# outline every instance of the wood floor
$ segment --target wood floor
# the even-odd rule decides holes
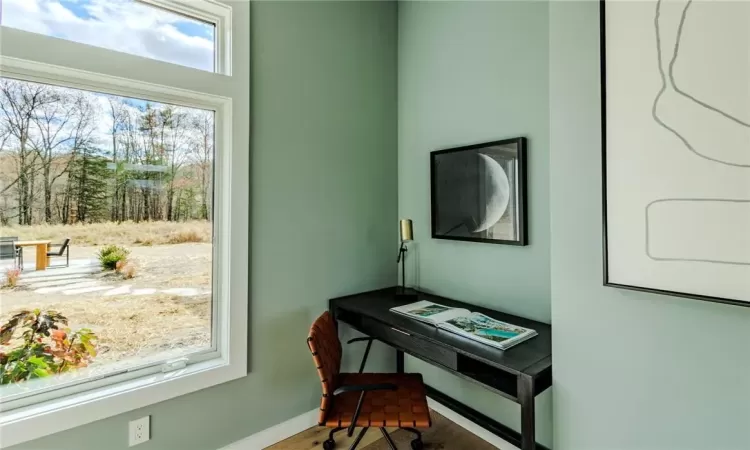
[[[432,413],[433,425],[431,429],[423,433],[424,450],[496,450],[497,448],[433,411]],[[329,430],[322,427],[314,427],[284,441],[267,448],[266,450],[322,450],[322,444],[328,437]],[[370,429],[356,450],[388,450],[389,448],[378,429]],[[411,450],[410,442],[414,436],[410,433],[402,430],[388,429],[399,450]],[[348,449],[359,430],[358,428],[353,437],[347,439],[345,430],[336,434],[336,449]]]

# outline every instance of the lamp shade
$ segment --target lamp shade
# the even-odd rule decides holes
[[[402,219],[399,221],[400,227],[400,238],[402,242],[408,241],[412,241],[413,237],[412,220],[410,219]]]

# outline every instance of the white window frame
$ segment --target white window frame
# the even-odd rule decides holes
[[[231,76],[232,42],[232,19],[231,8],[224,4],[211,0],[135,0],[142,3],[149,4],[164,9],[195,19],[210,23],[215,26],[215,42],[214,46],[215,64],[215,73]]]
[[[231,144],[242,126],[233,123],[235,105],[226,84],[217,83],[231,68],[231,8],[211,0],[140,0],[187,15],[216,23],[217,46],[225,50],[218,54],[215,74],[151,59],[0,26],[0,42],[12,44],[7,48],[0,46],[0,76],[209,110],[215,111],[214,244],[212,348],[190,358],[191,364],[178,370],[162,373],[162,365],[151,365],[101,379],[95,379],[65,388],[68,395],[62,398],[56,390],[31,397],[36,402],[27,405],[0,411],[0,448],[15,445],[243,377],[247,375],[248,271],[248,248],[241,243],[247,243],[249,232],[248,213],[249,190],[238,189],[238,183],[246,185],[249,174],[247,148],[237,148]],[[79,58],[63,64],[58,56],[73,52]],[[112,60],[105,70],[99,70],[103,59]],[[129,78],[116,76],[120,71],[118,64]]]

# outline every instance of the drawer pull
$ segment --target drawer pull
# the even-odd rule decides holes
[[[407,336],[411,336],[412,335],[406,332],[393,327],[391,327],[392,330],[405,335]]]

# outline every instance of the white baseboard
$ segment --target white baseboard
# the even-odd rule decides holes
[[[439,414],[490,444],[502,450],[521,450],[515,446],[487,430],[465,418],[447,407],[428,397],[428,404],[430,408]]]
[[[319,409],[313,410],[276,425],[222,448],[221,450],[260,450],[275,444],[317,425]],[[480,438],[492,445],[502,450],[519,450],[518,448],[499,437],[432,399],[428,397],[428,404],[431,409]]]
[[[317,425],[319,409],[317,408],[313,410],[305,413],[259,432],[241,440],[228,445],[219,450],[260,450],[275,444]]]

